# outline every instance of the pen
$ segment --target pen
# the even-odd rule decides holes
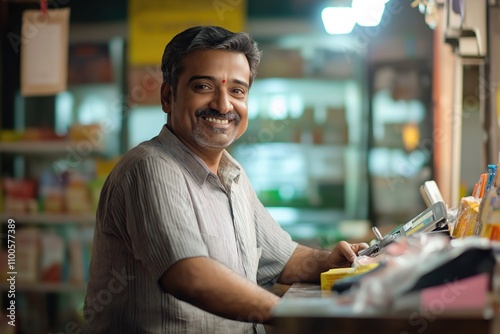
[[[497,166],[494,164],[488,164],[487,173],[488,180],[487,181],[486,192],[488,192],[493,184],[494,179],[497,171]]]
[[[479,198],[482,198],[485,192],[487,180],[487,173],[482,173],[480,179],[480,193]]]

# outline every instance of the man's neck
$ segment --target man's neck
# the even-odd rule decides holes
[[[204,150],[200,150],[196,148],[189,145],[183,141],[177,136],[172,128],[166,123],[166,126],[172,134],[174,134],[189,150],[203,160],[210,171],[217,175],[218,166],[222,157],[223,152],[219,151],[215,152],[208,149]]]

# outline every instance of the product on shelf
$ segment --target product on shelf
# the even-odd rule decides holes
[[[71,126],[68,136],[71,141],[81,141],[90,140],[94,145],[98,146],[102,146],[104,140],[103,131],[99,123],[85,125],[76,123]]]
[[[4,178],[0,183],[4,191],[0,195],[0,212],[5,212],[9,214],[36,214],[40,213],[57,214],[87,214],[95,212],[101,189],[110,169],[116,164],[116,160],[100,160],[86,164],[82,163],[79,169],[69,169],[56,174],[51,165],[41,169],[39,180]]]
[[[16,278],[17,282],[34,283],[38,281],[39,273],[38,267],[39,261],[39,250],[40,230],[35,228],[24,228],[16,230],[16,266],[17,276]]]
[[[86,184],[83,178],[80,174],[76,173],[70,173],[69,179],[65,191],[65,203],[66,209],[68,213],[86,213],[91,212],[91,206],[90,195]]]
[[[22,132],[20,136],[21,138],[19,139],[26,141],[33,141],[62,140],[65,138],[64,137],[57,135],[55,131],[53,129],[44,127],[30,127],[32,128],[28,128],[23,132]]]
[[[5,212],[14,213],[32,213],[37,211],[36,191],[37,186],[36,181],[27,179],[19,180],[11,178],[5,178],[3,181],[3,185],[5,193],[5,199],[4,203],[5,207]]]
[[[69,240],[68,244],[69,250],[69,282],[75,284],[82,284],[85,278],[84,275],[84,258],[81,239],[76,238]]]
[[[21,133],[17,131],[8,129],[3,129],[1,130],[0,131],[0,142],[14,142],[20,140],[21,136]]]
[[[64,260],[65,247],[64,240],[60,237],[51,231],[49,232],[45,232],[40,235],[41,252],[40,267],[41,281],[46,282],[62,282],[62,271]]]
[[[58,214],[65,212],[64,203],[64,185],[61,178],[59,178],[48,166],[42,170],[39,181],[39,197],[41,205],[41,211],[49,213]]]

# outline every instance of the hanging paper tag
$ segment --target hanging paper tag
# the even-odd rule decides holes
[[[41,0],[40,2],[40,6],[42,14],[45,15],[47,14],[48,3],[47,1],[49,0]]]
[[[40,10],[27,10],[23,12],[22,27],[22,34],[23,42],[21,45],[21,92],[23,96],[53,95],[65,90],[67,86],[68,48],[69,22],[70,12],[68,8],[47,11],[47,15],[43,15]]]

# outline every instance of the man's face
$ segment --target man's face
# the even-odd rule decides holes
[[[177,90],[174,98],[172,87],[165,83],[162,87],[162,108],[168,115],[167,123],[182,142],[197,154],[204,155],[209,151],[220,152],[243,134],[248,124],[248,114],[247,105],[249,88],[250,70],[245,54],[222,50],[197,50],[188,55],[183,62],[184,69],[178,80]]]

